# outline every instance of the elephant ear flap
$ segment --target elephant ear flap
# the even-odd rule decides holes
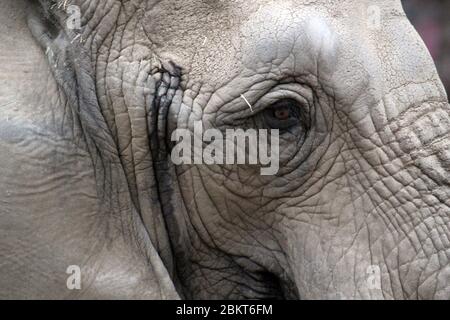
[[[50,69],[59,87],[64,94],[73,117],[79,123],[83,142],[87,147],[94,168],[97,196],[99,200],[99,216],[113,224],[112,228],[118,229],[128,227],[123,233],[128,243],[138,246],[149,265],[149,270],[157,280],[160,285],[161,296],[169,298],[179,298],[173,283],[173,276],[169,272],[174,267],[166,262],[158,251],[157,243],[151,239],[133,202],[116,142],[110,129],[103,115],[99,104],[96,90],[95,75],[90,54],[82,44],[81,35],[66,27],[65,12],[63,6],[66,1],[48,1],[42,0],[37,3],[33,2],[29,9],[27,20],[29,28],[33,36],[45,52]]]

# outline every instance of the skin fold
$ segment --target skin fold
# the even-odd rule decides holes
[[[448,100],[429,53],[404,14],[400,1],[332,0],[245,0],[102,0],[43,1],[0,0],[0,110],[0,298],[157,299],[450,299],[450,112]],[[176,129],[193,129],[195,121],[201,121],[205,129],[265,129],[264,115],[276,102],[290,100],[302,121],[280,134],[280,171],[274,176],[261,176],[258,165],[175,165],[170,161],[171,133]],[[68,290],[66,268],[71,265],[81,266],[82,290]],[[68,28],[66,8],[73,4],[81,9],[81,29]],[[371,4],[381,8],[380,26],[368,25]],[[377,286],[369,270],[376,270]]]

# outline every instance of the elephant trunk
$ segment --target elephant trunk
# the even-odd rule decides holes
[[[305,299],[327,298],[334,299],[448,299],[450,295],[450,263],[449,259],[450,243],[445,235],[450,234],[450,107],[448,103],[438,102],[428,102],[410,107],[385,126],[385,132],[390,131],[395,139],[390,148],[396,156],[388,161],[385,150],[377,149],[377,159],[382,159],[376,167],[374,157],[369,161],[348,162],[344,167],[358,169],[353,172],[340,172],[338,164],[328,172],[338,179],[325,182],[307,202],[317,204],[313,212],[305,213],[306,204],[299,205],[295,221],[287,218],[283,224],[284,247],[290,268],[289,278],[294,279],[300,298]]]

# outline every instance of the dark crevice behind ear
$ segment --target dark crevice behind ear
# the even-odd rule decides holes
[[[180,201],[174,204],[175,194],[179,194],[175,177],[174,169],[171,163],[169,142],[171,134],[168,122],[170,109],[173,105],[175,96],[181,89],[180,85],[181,77],[181,69],[172,63],[165,63],[158,72],[155,95],[151,104],[151,109],[148,116],[149,139],[152,158],[153,171],[156,182],[155,187],[153,191],[157,194],[158,201],[163,218],[163,222],[166,230],[172,231],[168,241],[172,252],[174,252],[174,245],[179,237],[179,232],[174,232],[173,224],[174,215],[179,212]],[[179,294],[183,295],[183,290],[178,277],[176,263],[176,259],[172,259],[169,265],[172,278]]]
[[[157,89],[154,101],[154,107],[158,109],[158,120],[156,124],[157,132],[156,143],[157,141],[157,149],[159,153],[167,155],[169,151],[170,140],[171,136],[171,128],[169,124],[169,110],[173,103],[174,98],[178,90],[181,90],[180,84],[181,80],[181,68],[178,67],[171,63],[163,66],[161,70],[162,76],[156,85]]]

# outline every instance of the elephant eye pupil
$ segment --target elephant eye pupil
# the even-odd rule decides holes
[[[300,125],[302,121],[301,113],[300,108],[298,102],[292,99],[282,99],[267,108],[264,113],[264,118],[266,123],[271,129],[288,130],[296,126]]]
[[[275,110],[274,115],[275,118],[282,121],[290,119],[291,115],[290,109],[286,108],[281,108],[277,110]]]

